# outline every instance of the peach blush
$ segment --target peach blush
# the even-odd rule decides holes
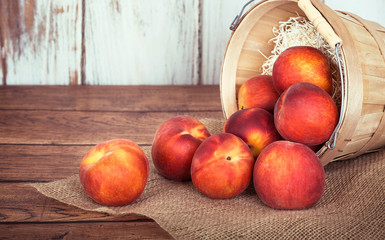
[[[249,185],[251,181],[254,163],[254,159],[246,143],[239,138],[232,134],[226,133],[219,133],[211,136],[204,141],[198,148],[193,158],[191,169],[191,173],[193,185],[202,193],[209,197],[217,199],[226,199],[235,197],[244,191]]]
[[[318,145],[323,143],[328,140],[338,122],[339,113],[335,103],[329,94],[315,85],[302,82],[304,83],[297,83],[288,88],[281,96],[277,102],[274,112],[274,120],[276,128],[282,137],[287,140],[298,142],[311,146]]]
[[[325,176],[324,169],[317,155],[309,148],[305,145],[288,141],[277,141],[265,148],[256,161],[253,172],[253,180],[255,191],[262,202],[272,208],[279,209],[305,209],[314,206],[321,198],[323,194],[325,186]]]
[[[279,95],[275,88],[273,84],[272,77],[268,75],[258,75],[248,80],[242,84],[238,92],[238,107],[240,110],[243,109],[257,107],[262,108],[268,111],[273,112],[275,104],[279,97]]]
[[[87,194],[95,201],[103,205],[112,206],[120,206],[128,204],[136,200],[143,193],[149,174],[149,162],[143,150],[135,143],[129,140],[122,139],[118,139],[101,143],[95,146],[86,154],[81,163],[79,171],[80,182]]]
[[[268,145],[273,142],[282,139],[275,127],[274,123],[274,119],[273,115],[269,112],[263,109],[259,108],[250,108],[246,109],[240,110],[232,114],[225,123],[223,130],[222,132],[231,133],[239,137],[248,144],[255,158],[259,155],[262,150]]]
[[[204,140],[211,135],[202,122],[191,116],[176,116],[164,122],[158,129],[155,134],[151,151],[153,163],[159,174],[169,179],[180,181],[191,180],[190,170],[192,158],[196,150],[203,140]]]
[[[330,66],[326,58],[321,51],[316,48],[308,46],[297,46],[286,49],[279,55],[274,63],[272,72],[273,82],[276,89],[280,94],[292,85],[299,82],[308,82],[314,84],[323,89],[331,95],[333,92],[333,83]]]

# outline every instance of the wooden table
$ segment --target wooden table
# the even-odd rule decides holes
[[[95,144],[115,138],[128,138],[142,146],[150,146],[155,132],[161,123],[174,116],[181,114],[190,115],[198,118],[211,117],[218,118],[223,117],[218,86],[213,86],[0,86],[0,239],[53,239],[70,238],[95,239],[99,238],[152,239],[168,239],[172,237],[152,220],[142,216],[132,215],[116,217],[101,213],[85,211],[44,196],[27,183],[47,182],[69,177],[78,173],[80,162],[85,153]]]

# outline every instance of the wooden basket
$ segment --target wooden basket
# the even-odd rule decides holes
[[[341,83],[343,95],[341,101],[340,121],[335,130],[336,136],[334,149],[326,144],[317,152],[324,166],[331,161],[352,158],[364,153],[377,150],[385,145],[385,28],[377,23],[365,20],[351,13],[334,11],[318,0],[264,0],[256,4],[240,18],[234,27],[234,31],[229,39],[222,64],[220,84],[222,108],[226,119],[237,110],[237,91],[242,83],[254,76],[261,74],[261,67],[266,59],[257,50],[269,56],[274,46],[269,40],[274,37],[271,29],[279,26],[279,22],[286,21],[291,17],[302,16],[310,20],[332,48],[341,45],[338,51],[341,59],[342,73]]]

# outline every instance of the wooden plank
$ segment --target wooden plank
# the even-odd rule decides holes
[[[0,109],[47,110],[76,110],[99,111],[200,111],[221,111],[221,105],[219,89],[219,85],[203,86],[198,84],[193,86],[69,86],[4,86],[0,87]]]
[[[174,0],[166,0],[162,1],[154,0],[132,0],[130,1],[86,1],[85,12],[85,23],[84,42],[86,51],[85,64],[86,84],[117,84],[121,85],[130,84],[198,84],[199,75],[199,0],[184,1]]]
[[[161,228],[152,220],[143,216],[133,214],[122,216],[113,216],[103,213],[87,211],[62,203],[38,193],[33,187],[29,186],[25,183],[0,183],[0,203],[0,238],[23,239],[50,239],[56,235],[63,228],[71,232],[68,236],[95,239],[94,236],[100,237],[105,236],[109,238],[119,237],[140,239],[144,238],[155,239],[170,238],[169,234]],[[105,228],[102,226],[112,226],[114,234],[107,231],[89,230],[93,233],[88,233],[87,229]],[[83,229],[82,235],[80,235],[79,229]],[[49,228],[45,223],[49,223]]]
[[[94,223],[94,222],[78,224],[80,223],[52,223],[48,226],[45,224],[36,223],[18,224],[0,224],[0,238],[5,239],[83,239],[160,239],[174,239],[166,231],[159,227],[159,225],[152,221],[150,222],[145,222],[100,222]]]
[[[371,147],[374,149],[380,148],[385,146],[385,132],[379,137],[378,141]]]
[[[80,82],[81,60],[81,37],[82,33],[81,29],[82,15],[82,0],[53,1],[39,0],[26,0],[28,1],[17,0],[13,1],[5,0],[0,1],[0,20],[2,51],[2,77],[7,84],[76,84]]]
[[[362,110],[361,115],[365,115],[370,114],[384,112],[384,105],[382,104],[371,104],[363,103],[362,108]]]
[[[223,118],[223,111],[213,111],[191,112],[186,111],[166,112],[108,112],[70,111],[49,111],[7,110],[3,110],[0,115],[0,144],[52,144],[87,145],[96,144],[107,140],[119,138],[126,138],[130,139],[138,144],[151,144],[155,133],[158,127],[165,121],[177,115],[190,115],[199,119],[206,118]]]
[[[374,42],[375,46],[367,44],[369,41],[364,40],[367,42],[358,42],[356,43],[356,47],[360,54],[360,59],[362,59],[361,66],[363,74],[363,75],[367,75],[377,77],[385,78],[385,59],[381,52],[379,48],[379,45],[377,45],[377,42]],[[376,39],[372,39],[371,43],[372,42]]]
[[[385,70],[384,72],[384,76],[382,77],[378,77],[367,75],[363,75],[364,87],[363,92],[364,90],[364,97],[363,99],[364,103],[377,104],[385,104],[385,90],[384,92],[385,86]]]
[[[378,112],[380,113],[374,113],[361,116],[360,117],[359,121],[353,135],[353,137],[358,137],[364,135],[364,136],[368,134],[373,134],[376,130],[382,118],[384,113],[382,112]]]
[[[202,84],[218,84],[220,79],[220,74],[223,57],[225,52],[226,46],[231,34],[231,30],[229,28],[236,15],[237,16],[246,2],[244,1],[234,1],[212,0],[203,0],[201,12],[202,20],[202,69]],[[250,6],[249,7],[244,10],[247,10]]]
[[[60,202],[54,199],[46,197],[34,188],[28,185],[27,183],[0,182],[0,203],[0,223],[42,222],[60,222],[109,221],[123,221],[150,220],[146,217],[133,214],[122,216],[113,216],[108,214],[83,210]]]
[[[0,145],[1,158],[0,163],[0,182],[47,182],[67,178],[76,174],[78,174],[80,163],[84,156],[94,145],[85,145],[81,146],[75,145]],[[149,156],[150,145],[141,145],[141,147]]]
[[[0,165],[0,181],[18,181],[26,182],[30,181],[35,182],[43,182],[66,178],[78,173],[81,160],[93,145],[77,146],[69,146],[63,145],[59,146],[53,145],[0,145],[1,158]]]
[[[42,87],[43,91],[33,87],[6,87],[0,88],[0,138],[11,140],[0,145],[1,158],[0,163],[0,238],[40,239],[60,237],[85,238],[122,238],[147,239],[173,239],[170,235],[161,228],[152,220],[144,216],[132,215],[115,217],[102,213],[85,211],[43,196],[27,183],[34,182],[42,182],[65,178],[76,174],[82,157],[94,144],[113,138],[127,137],[147,147],[151,144],[155,131],[163,121],[179,114],[186,114],[201,118],[210,117],[219,118],[223,117],[219,100],[214,104],[203,102],[213,101],[213,95],[219,95],[218,85],[208,89],[216,91],[206,91],[198,87],[193,91],[182,91],[183,87],[175,86],[166,88],[159,94],[156,87],[151,87],[151,100],[143,100],[147,87],[134,86],[119,91],[117,87],[110,87],[106,92],[104,87],[68,87],[50,86]],[[197,104],[193,104],[196,98],[195,92],[202,92],[200,99]],[[134,102],[135,107],[123,107],[130,102]],[[171,91],[177,91],[176,97],[169,96]],[[156,102],[154,107],[146,107],[152,102]],[[103,228],[111,229],[112,233],[108,231],[102,231]],[[208,110],[198,109],[206,106]],[[136,97],[141,99],[135,102]]]
[[[355,153],[360,149],[370,140],[371,136],[372,135],[366,134],[368,135],[361,135],[352,139],[343,149],[338,149],[339,153],[339,156],[352,153]]]

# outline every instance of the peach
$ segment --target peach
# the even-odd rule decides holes
[[[79,172],[80,181],[86,193],[95,201],[103,205],[112,206],[120,206],[128,204],[136,200],[143,193],[149,174],[149,162],[143,150],[135,143],[129,140],[122,139],[118,139],[101,143],[93,147],[84,157],[81,162]]]
[[[238,108],[243,109],[257,107],[262,108],[268,111],[273,112],[275,104],[279,97],[279,95],[275,88],[273,84],[272,77],[268,75],[260,75],[249,79],[244,83],[241,86],[238,92]]]
[[[156,132],[154,138],[151,152],[154,165],[158,172],[163,176],[169,179],[180,181],[191,180],[190,170],[192,158],[196,150],[203,140],[210,136],[209,132],[206,128],[203,123],[191,116],[177,116],[168,120],[161,125]]]
[[[271,143],[282,138],[277,131],[274,124],[274,119],[272,113],[260,108],[250,108],[246,109],[240,110],[232,114],[227,120],[224,125],[223,132],[231,133],[239,137],[248,144],[252,152],[255,159],[265,147]]]
[[[301,83],[297,83],[288,88],[281,96],[277,102],[274,112],[274,119],[276,128],[280,134],[284,139],[301,143],[311,146],[318,145],[327,141],[337,124],[339,114],[335,103],[328,93],[313,84],[303,82]]]
[[[253,172],[253,180],[255,191],[262,202],[272,208],[279,209],[305,209],[314,206],[321,198],[324,192],[325,186],[325,176],[324,169],[318,157],[310,148],[303,144],[286,141],[276,141],[265,148],[256,160]]]
[[[209,197],[217,199],[226,199],[234,197],[240,194],[248,187],[251,182],[254,163],[254,159],[250,150],[244,141],[232,134],[226,133],[220,133],[211,136],[204,141],[198,148],[193,158],[191,168],[191,173],[193,185],[202,193]]]
[[[316,85],[323,89],[331,95],[333,90],[331,71],[330,67],[326,58],[322,52],[316,48],[307,46],[297,46],[286,49],[278,56],[273,66],[272,75],[274,85],[276,89],[280,94],[289,87],[295,83],[300,82],[308,82]]]

